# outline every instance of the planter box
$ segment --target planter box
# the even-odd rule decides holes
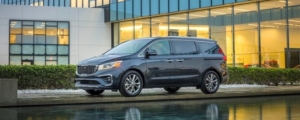
[[[18,80],[16,79],[6,79],[0,78],[0,106],[16,106],[17,104],[17,96],[18,84]]]

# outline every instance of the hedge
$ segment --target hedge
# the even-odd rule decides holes
[[[76,66],[72,65],[68,65],[46,66],[40,66],[34,65],[30,66],[26,65],[21,66],[17,65],[0,65],[0,78],[18,78],[18,89],[22,90],[23,89],[74,89],[74,78],[75,74]],[[290,83],[292,84],[300,82],[300,71],[291,69],[276,69],[254,68],[238,68],[232,67],[234,68],[229,68],[229,82],[224,84],[248,84],[271,85],[277,85],[281,83],[283,84]]]
[[[74,88],[74,83],[73,79],[75,75],[75,73],[76,67],[72,65],[67,66],[65,65],[56,65],[58,66],[51,65],[47,66],[27,65],[22,65],[24,66],[16,65],[4,65],[0,66],[0,78],[17,78],[18,80],[18,89],[22,90],[23,89],[70,89]]]
[[[234,68],[229,68],[229,82],[226,84],[250,84],[269,85],[276,85],[289,83],[292,85],[295,83],[299,83],[300,79],[299,74],[300,76],[300,72],[299,70],[291,69],[271,68],[273,69],[259,68],[240,68],[232,67]]]

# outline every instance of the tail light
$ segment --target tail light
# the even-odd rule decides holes
[[[218,52],[220,52],[218,53],[223,55],[223,60],[226,61],[227,61],[227,56],[224,54],[222,49],[220,47]]]

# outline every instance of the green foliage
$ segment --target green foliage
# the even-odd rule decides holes
[[[21,66],[17,65],[0,65],[0,78],[13,78],[18,79],[18,89],[69,89],[74,88],[74,83],[73,79],[75,75],[76,66],[71,65],[65,66],[67,65],[59,65],[55,66],[53,65],[47,66],[25,65]]]
[[[18,87],[20,90],[25,89],[74,89],[74,81],[76,66],[72,65],[43,66],[31,65],[32,66],[25,65],[21,66],[17,65],[0,65],[0,78],[13,78],[18,79]],[[292,69],[276,69],[254,68],[243,68],[231,67],[228,69],[229,73],[229,81],[225,84],[247,84],[274,85],[290,83],[292,84],[300,82],[300,71]]]
[[[300,72],[299,70],[289,69],[280,69],[276,68],[272,69],[258,68],[243,68],[231,67],[233,68],[229,68],[229,82],[226,84],[251,84],[270,85],[274,85],[290,83],[292,84],[297,83],[300,81],[300,76],[299,78]]]

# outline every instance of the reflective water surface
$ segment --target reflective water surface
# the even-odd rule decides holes
[[[257,97],[226,99],[213,99],[215,100],[207,99],[183,101],[165,101],[151,102],[129,103],[107,104],[77,105],[69,106],[26,107],[18,108],[0,108],[0,119],[3,120],[71,120],[200,120],[271,120],[300,120],[300,95],[296,96],[265,97]]]

